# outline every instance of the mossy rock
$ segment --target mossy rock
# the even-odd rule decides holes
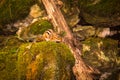
[[[82,56],[86,63],[87,63],[92,66],[104,71],[111,69],[114,70],[114,68],[117,68],[120,64],[120,58],[118,50],[118,41],[110,39],[103,38],[105,39],[97,38],[90,38],[82,42],[83,46],[83,50],[82,48],[83,53]]]
[[[19,80],[26,80],[24,79],[33,80],[69,80],[74,79],[72,71],[72,67],[73,67],[75,61],[74,58],[69,49],[67,46],[61,43],[49,42],[40,42],[38,43],[33,44],[31,43],[25,44],[20,46],[20,48],[18,54],[18,72]],[[30,49],[26,48],[28,47],[32,44],[31,48]]]
[[[29,30],[30,33],[35,35],[38,34],[43,34],[46,30],[51,29],[53,29],[53,25],[47,20],[40,20],[34,23],[29,26],[30,28],[30,32]]]
[[[50,80],[48,79],[57,80],[55,79],[62,80],[60,79],[64,80],[73,78],[72,69],[73,64],[74,66],[74,60],[73,56],[70,51],[66,45],[60,43],[48,42],[42,42],[33,44],[30,50],[26,48],[26,47],[30,45],[32,43],[26,43],[20,42],[17,38],[13,36],[7,37],[0,36],[0,43],[1,41],[0,50],[0,80],[24,80],[25,78],[30,79],[43,79]],[[49,49],[48,47],[49,45]],[[21,45],[22,44],[24,45]]]
[[[18,0],[1,0],[0,3],[0,24],[2,25],[10,23],[20,19],[24,18],[29,14],[30,8],[31,6],[37,2],[37,0],[22,0],[24,1]]]
[[[17,80],[18,76],[17,78],[17,75],[18,72],[16,67],[17,65],[17,52],[19,48],[19,47],[22,43],[23,42],[19,42],[19,41],[16,37],[12,36],[7,37],[3,36],[0,36],[0,44],[1,42],[0,47],[0,80]]]
[[[112,26],[116,26],[120,25],[119,21],[120,23],[119,15],[120,17],[120,9],[119,11],[120,7],[120,1],[118,0],[79,0],[79,6],[80,4],[79,8],[81,11],[81,15],[86,22],[93,25],[98,26],[102,26],[107,27],[105,26],[109,27]]]
[[[120,76],[120,57],[118,47],[118,41],[110,39],[104,38],[90,38],[82,42],[83,47],[82,52],[83,52],[82,57],[86,64],[87,64],[93,67],[98,69],[101,73],[102,75],[100,76],[100,80],[118,80],[120,79],[119,74]]]

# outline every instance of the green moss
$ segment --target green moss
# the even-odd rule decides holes
[[[22,0],[3,0],[1,1],[0,2],[0,24],[4,24],[9,23],[16,20],[21,19],[25,17],[27,16],[25,15],[28,15],[30,9],[29,9],[31,5],[32,5],[38,0],[26,0],[20,1]]]
[[[34,23],[29,26],[30,28],[30,33],[35,34],[43,34],[46,30],[51,29],[53,29],[53,27],[51,23],[49,21],[45,20],[41,20],[39,21],[38,21]]]
[[[32,43],[28,44],[25,44],[20,47],[20,51],[18,53],[18,66],[19,76],[20,80],[22,78],[27,79],[25,78],[29,79],[33,79],[38,80],[36,79],[45,80],[70,80],[73,75],[72,74],[72,67],[74,64],[74,60],[73,56],[67,46],[61,43],[49,42],[38,42],[40,43],[36,43],[32,45],[31,49],[27,49],[25,48],[31,44]],[[30,75],[33,74],[32,76]]]
[[[0,80],[17,80],[17,72],[18,74],[16,66],[17,62],[17,53],[19,46],[19,45],[22,43],[18,41],[15,37],[11,36],[10,37],[0,36],[0,43],[1,41],[0,50]]]
[[[84,6],[85,10],[83,11],[87,12],[92,15],[97,14],[99,16],[103,16],[107,17],[105,16],[109,17],[114,15],[118,15],[116,14],[120,13],[120,9],[119,11],[120,5],[119,6],[120,2],[119,0],[113,0],[115,1],[111,0],[99,0],[101,1],[96,4],[92,4],[94,3],[91,1],[79,0],[81,1],[79,1],[83,8]],[[96,1],[98,0],[94,0]]]

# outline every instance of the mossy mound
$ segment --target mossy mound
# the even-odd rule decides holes
[[[17,80],[17,73],[18,73],[16,68],[17,60],[17,52],[20,44],[22,44],[22,43],[18,41],[18,39],[13,36],[6,37],[4,36],[0,36],[0,80]]]
[[[107,16],[105,15],[110,16],[112,16],[118,14],[116,13],[120,13],[120,9],[119,11],[120,5],[119,6],[120,2],[119,0],[113,0],[115,1],[111,0],[108,1],[104,0],[99,0],[89,1],[79,0],[82,2],[79,2],[83,5],[80,7],[83,7],[87,9],[86,12],[90,13],[89,12],[91,13],[89,14],[94,14],[95,13],[100,16]],[[86,6],[85,4],[86,2]],[[100,11],[101,11],[101,12],[100,13]]]
[[[53,26],[49,21],[45,20],[40,20],[34,23],[29,26],[30,28],[30,32],[29,30],[30,33],[35,35],[38,34],[42,34],[47,30],[49,29],[53,29]]]
[[[44,80],[42,79],[50,80],[48,79],[57,80],[69,80],[73,78],[72,69],[73,64],[74,66],[74,58],[67,46],[61,43],[47,42],[42,42],[33,44],[31,48],[30,49],[26,48],[29,47],[31,43],[25,43],[21,42],[16,38],[14,36],[6,37],[1,36],[0,39],[1,44],[0,45],[0,80],[17,80],[32,79],[34,80],[39,79]]]
[[[110,39],[107,39],[103,38],[105,39],[97,38],[91,38],[87,39],[88,40],[82,42],[83,44],[83,52],[82,56],[86,63],[87,63],[92,66],[97,68],[103,71],[103,72],[107,70],[110,71],[108,70],[112,69],[111,71],[117,68],[120,64],[120,58],[118,50],[118,41]]]
[[[83,0],[79,0],[80,7],[81,13],[83,15],[81,15],[86,22],[93,25],[100,26],[105,26],[103,27],[108,26],[115,26],[120,25],[120,19],[118,18],[120,15],[120,9],[119,11],[120,7],[120,1],[118,0],[113,0],[115,1],[111,0],[89,0],[87,1]]]
[[[18,54],[18,75],[20,80],[26,80],[24,79],[33,80],[69,80],[73,79],[72,68],[72,67],[74,64],[74,58],[69,49],[67,46],[61,43],[49,42],[38,42],[40,43],[35,43],[35,44],[30,43],[22,45],[20,47]],[[26,48],[29,47],[31,48],[30,49]],[[31,47],[30,46],[31,44],[33,45]]]
[[[30,10],[30,6],[31,6],[36,3],[37,0],[22,0],[24,1],[18,0],[1,0],[0,3],[0,23],[1,25],[9,23],[20,19],[24,18],[28,15]]]

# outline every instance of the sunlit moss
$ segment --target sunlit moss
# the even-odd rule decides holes
[[[61,43],[49,42],[38,42],[40,43],[36,43],[32,45],[30,49],[25,48],[31,44],[32,43],[22,45],[20,48],[20,51],[18,53],[18,67],[19,75],[19,79],[31,79],[38,80],[36,79],[45,80],[50,80],[48,79],[55,80],[70,80],[72,76],[73,78],[72,71],[72,67],[74,64],[74,58],[67,46]]]

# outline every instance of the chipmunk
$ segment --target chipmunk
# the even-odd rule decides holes
[[[24,27],[20,29],[19,29],[17,33],[18,39],[24,41],[31,42],[35,42],[48,41],[58,42],[62,42],[62,36],[61,36],[56,33],[51,29],[46,30],[43,34],[34,35],[30,34],[28,29]]]
[[[62,42],[62,37],[60,36],[51,29],[49,29],[42,34],[44,35],[38,35],[36,38],[37,43],[39,41],[49,41],[58,42]]]

